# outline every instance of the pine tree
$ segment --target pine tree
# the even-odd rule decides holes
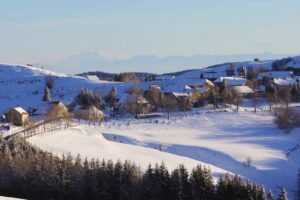
[[[150,164],[147,169],[143,176],[142,183],[142,188],[141,199],[146,200],[155,200],[156,198],[159,194],[156,189],[156,183],[155,185],[156,177],[154,173],[154,170]]]
[[[264,186],[262,185],[256,185],[255,189],[256,191],[256,195],[255,200],[266,200],[266,196]]]
[[[204,77],[203,73],[201,73],[200,78],[201,79],[205,78]]]
[[[160,199],[163,200],[167,200],[171,198],[170,196],[171,188],[171,182],[169,173],[166,167],[164,162],[163,161],[157,170],[157,166],[155,169],[155,173],[159,176],[157,177],[158,179],[159,184],[158,186],[160,194],[161,194]]]
[[[125,184],[123,184],[122,191],[124,192],[122,192],[125,198],[128,199],[137,200],[139,196],[140,187],[141,181],[141,176],[140,169],[133,163],[127,160],[124,163],[124,168],[123,175]]]
[[[45,101],[50,102],[51,100],[51,96],[50,91],[48,87],[46,87],[44,91],[44,95],[42,100]]]
[[[173,199],[184,200],[188,200],[192,198],[192,194],[190,184],[188,177],[189,177],[188,173],[184,165],[179,165],[179,167],[172,172],[171,179],[172,189]]]
[[[203,166],[198,165],[197,167],[193,169],[191,174],[190,177],[191,186],[193,197],[194,199],[205,200],[211,200],[215,198],[215,187],[213,183],[213,178],[209,169],[203,168],[201,167]]]
[[[278,200],[288,200],[287,193],[285,189],[286,188],[281,187],[280,192],[278,198]]]
[[[271,190],[267,193],[266,198],[266,200],[275,200]]]

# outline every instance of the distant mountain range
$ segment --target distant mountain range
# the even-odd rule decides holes
[[[45,68],[55,71],[71,74],[76,74],[91,71],[101,71],[111,73],[116,73],[132,71],[136,72],[161,73],[168,73],[176,71],[180,71],[190,69],[197,69],[206,67],[215,64],[229,62],[250,61],[256,58],[263,60],[276,59],[297,55],[295,54],[274,54],[270,52],[265,52],[253,54],[220,55],[197,55],[188,57],[184,56],[169,56],[163,57],[144,55],[137,56],[127,59],[113,59],[104,57],[96,52],[87,52],[81,54],[70,56],[51,63],[46,63],[42,64]]]

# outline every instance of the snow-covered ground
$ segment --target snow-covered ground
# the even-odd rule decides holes
[[[71,153],[75,157],[79,152],[83,157],[104,159],[121,160],[130,159],[140,166],[143,171],[150,164],[165,162],[170,170],[182,163],[190,169],[198,164],[203,164],[210,167],[215,177],[224,172],[237,173],[244,177],[278,191],[279,186],[285,186],[291,195],[296,189],[297,171],[300,165],[299,151],[300,137],[298,133],[300,129],[296,129],[287,134],[277,129],[273,122],[273,115],[268,110],[267,104],[262,101],[259,106],[258,113],[254,113],[250,102],[245,99],[239,113],[234,112],[228,108],[215,111],[209,108],[201,109],[186,114],[177,112],[169,121],[165,118],[137,120],[132,118],[126,118],[110,121],[99,126],[81,126],[63,131],[57,131],[34,137],[29,139],[30,142],[46,150],[59,154]],[[20,106],[25,109],[41,107],[45,105],[42,100],[45,83],[45,77],[50,75],[55,77],[55,85],[51,92],[52,99],[61,100],[66,104],[70,103],[83,87],[98,92],[104,96],[115,86],[118,91],[118,95],[121,100],[126,100],[126,91],[133,85],[129,83],[120,83],[101,81],[92,81],[79,77],[55,73],[43,69],[19,65],[10,65],[0,64],[0,112],[4,112],[8,108]],[[199,81],[203,68],[182,74],[174,79],[158,82],[139,82],[140,87],[145,90],[151,84],[158,85],[165,91],[183,92],[187,83]],[[236,66],[263,66],[270,69],[273,61],[264,61],[262,62],[244,62],[236,63]],[[213,70],[223,75],[227,65],[221,65]],[[300,67],[300,57],[295,57],[295,62],[288,64],[294,66]],[[245,165],[247,159],[251,164],[250,168]],[[290,152],[291,148],[296,151]],[[164,150],[159,152],[158,148]]]
[[[165,118],[139,120],[131,119],[114,120],[96,127],[92,126],[82,126],[62,132],[56,132],[30,138],[29,141],[43,149],[59,154],[71,152],[74,156],[80,153],[83,157],[105,159],[121,160],[128,159],[132,160],[145,169],[149,163],[159,163],[163,160],[170,170],[176,167],[179,163],[183,163],[190,169],[198,164],[204,164],[211,167],[214,176],[227,171],[239,174],[244,177],[252,180],[276,191],[282,186],[286,187],[289,192],[293,193],[296,189],[297,171],[300,165],[299,150],[294,151],[287,156],[288,151],[300,143],[299,129],[295,129],[289,135],[277,129],[273,122],[273,115],[266,110],[257,113],[244,111],[238,113],[222,109],[216,112],[209,109],[196,111],[186,114],[178,113],[169,120]],[[250,168],[246,166],[245,161],[252,160]],[[156,149],[162,146],[163,152]]]

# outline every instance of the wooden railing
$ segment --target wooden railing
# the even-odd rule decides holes
[[[18,131],[3,137],[3,139],[5,139],[7,140],[13,137],[19,136],[21,137],[28,138],[33,136],[38,135],[45,133],[48,133],[53,131],[66,129],[71,127],[75,127],[79,125],[75,122],[71,121],[66,121],[63,119],[58,119],[60,120],[45,121],[41,121],[37,123],[30,127],[26,127],[22,130]]]

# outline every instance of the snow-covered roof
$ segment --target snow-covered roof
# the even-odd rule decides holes
[[[186,96],[187,98],[188,94],[186,93],[172,92],[172,94],[176,97],[181,97]]]
[[[271,79],[274,78],[288,78],[292,76],[293,74],[293,72],[291,71],[268,71],[270,72],[265,72],[259,73],[258,78],[258,80],[262,80],[264,78],[262,77],[267,77]]]
[[[99,81],[99,78],[95,75],[88,75],[85,77],[89,80],[94,81]]]
[[[26,114],[28,112],[26,111],[21,107],[17,107],[13,109],[16,110],[18,112],[22,114]]]
[[[233,87],[235,91],[236,91],[240,94],[250,94],[254,93],[253,89],[249,88],[251,87],[245,86],[235,86]]]
[[[186,85],[185,88],[185,90],[192,90],[192,88],[188,85]]]
[[[92,105],[93,106],[89,106],[88,109],[92,111],[94,114],[99,115],[103,115],[103,112],[96,107]]]
[[[215,83],[221,83],[225,82],[229,85],[234,86],[241,86],[246,84],[247,79],[239,77],[220,77],[213,82]]]
[[[275,78],[273,80],[276,85],[283,86],[293,85],[296,84],[296,80],[295,79],[287,78],[289,79]]]

